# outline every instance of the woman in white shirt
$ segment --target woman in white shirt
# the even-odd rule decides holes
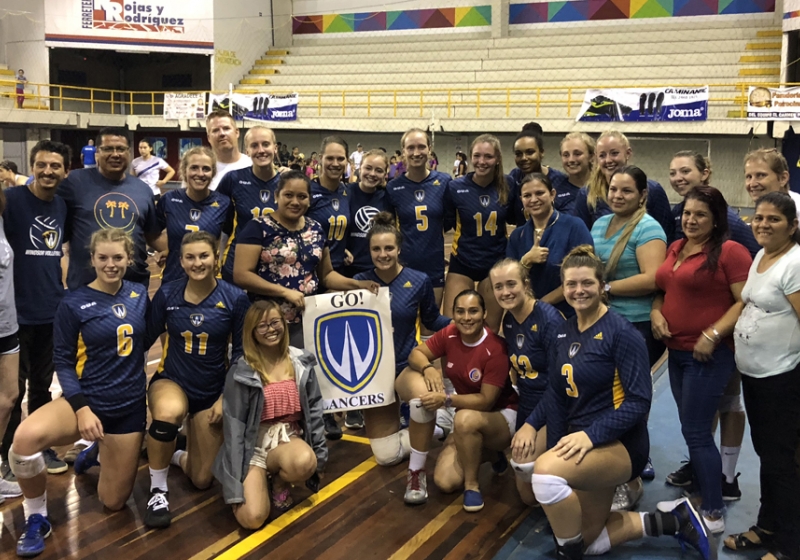
[[[138,177],[147,184],[152,189],[154,197],[157,199],[162,195],[161,187],[175,175],[175,170],[161,158],[153,155],[153,147],[149,140],[144,139],[139,142],[138,150],[141,156],[134,159],[131,164],[131,168],[134,176]],[[165,175],[163,179],[160,178],[160,171],[165,169]]]
[[[800,444],[800,298],[800,238],[795,202],[784,192],[770,192],[758,199],[752,223],[753,232],[761,248],[753,262],[741,296],[745,306],[737,322],[734,333],[736,363],[742,374],[744,400],[754,448],[760,459],[761,504],[757,524],[744,533],[729,536],[725,541],[726,547],[738,551],[760,548],[769,550],[762,560],[794,560],[800,557],[800,479],[796,458]]]

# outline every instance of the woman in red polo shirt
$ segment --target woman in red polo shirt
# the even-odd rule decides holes
[[[410,408],[409,432],[411,448],[407,486],[404,501],[409,504],[421,504],[428,500],[425,465],[435,424],[436,410],[442,407],[456,407],[454,430],[448,437],[436,463],[434,478],[436,484],[443,492],[452,492],[464,486],[464,509],[469,512],[480,511],[484,505],[478,483],[478,474],[484,448],[494,452],[501,452],[508,448],[515,431],[518,398],[511,385],[506,347],[502,339],[485,326],[486,308],[482,295],[468,288],[456,296],[452,310],[454,323],[444,328],[413,350],[408,359],[409,366],[399,376],[396,383],[397,392]],[[442,374],[431,362],[445,355],[444,372],[452,383],[456,393],[445,393]]]
[[[669,247],[665,261],[657,271],[656,282],[662,293],[656,297],[651,314],[652,328],[655,338],[663,340],[669,349],[669,371],[671,388],[678,407],[682,432],[688,448],[693,471],[702,495],[701,513],[709,530],[715,534],[724,531],[721,458],[712,436],[712,423],[726,386],[735,367],[731,335],[743,307],[741,295],[752,261],[748,250],[740,244],[726,239],[728,232],[727,205],[721,193],[713,187],[701,186],[692,189],[686,196],[682,217],[682,227],[686,238],[675,242]],[[662,502],[658,508],[663,511],[670,505]]]

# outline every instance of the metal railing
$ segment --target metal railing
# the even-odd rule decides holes
[[[297,92],[299,96],[299,108],[307,116],[324,116],[352,116],[355,110],[365,111],[367,117],[373,117],[376,111],[389,109],[392,116],[399,117],[399,112],[411,108],[414,115],[425,116],[429,110],[445,110],[448,119],[457,116],[467,118],[481,118],[487,109],[501,107],[504,117],[511,117],[513,110],[520,108],[533,108],[537,117],[541,117],[543,109],[558,108],[556,113],[549,112],[549,116],[560,118],[574,118],[583,101],[586,89],[650,88],[669,87],[694,88],[709,85],[709,106],[738,110],[738,118],[746,118],[748,88],[751,83],[734,81],[727,83],[705,84],[643,84],[606,86],[595,84],[564,86],[425,88],[379,88],[336,90],[268,90],[274,94]],[[163,112],[163,101],[166,91],[129,91],[27,82],[25,100],[33,100],[37,109],[107,114],[161,116]],[[795,86],[800,84],[760,82],[754,85],[770,87]],[[227,94],[227,91],[183,91],[179,93],[204,93]],[[17,94],[13,92],[0,92],[0,98],[7,97],[16,100]],[[0,80],[0,86],[14,86],[14,80]],[[255,88],[247,87],[242,91],[255,92]],[[334,109],[336,114],[329,114],[329,109]],[[493,112],[492,118],[497,118],[497,112]]]

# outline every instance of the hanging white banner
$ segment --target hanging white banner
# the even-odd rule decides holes
[[[187,119],[195,119],[202,120],[205,116],[205,94],[201,93],[164,93],[163,118],[168,120]]]
[[[747,102],[747,120],[780,120],[793,121],[800,120],[800,87],[778,88],[773,88],[758,86],[749,86]]]
[[[323,294],[306,298],[303,316],[305,348],[316,355],[318,362],[318,378],[326,411],[356,410],[383,406],[394,402],[395,363],[389,289],[382,286],[377,296],[366,290]]]

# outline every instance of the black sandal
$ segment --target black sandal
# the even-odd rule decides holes
[[[747,532],[729,535],[724,542],[726,548],[733,551],[740,552],[752,550],[757,550],[766,548],[773,535],[766,532],[757,526],[751,526]],[[758,537],[760,542],[755,542],[744,536],[748,532],[752,532]],[[733,539],[734,547],[730,547],[728,544],[728,539]]]

